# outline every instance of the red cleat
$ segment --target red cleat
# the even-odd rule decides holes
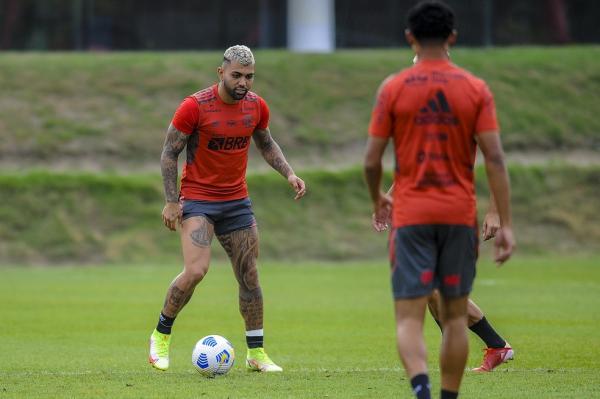
[[[493,371],[496,367],[503,363],[513,359],[514,355],[514,351],[507,342],[505,348],[488,348],[484,349],[484,353],[485,352],[482,364],[480,367],[472,369],[472,371],[477,372],[489,372]]]

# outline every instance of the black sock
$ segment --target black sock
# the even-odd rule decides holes
[[[506,341],[501,338],[488,322],[485,316],[480,320],[468,328],[479,336],[485,343],[488,348],[501,348],[505,347]]]
[[[429,378],[427,374],[418,374],[413,377],[410,382],[412,386],[414,395],[418,399],[431,399]]]
[[[454,399],[458,398],[458,392],[454,392],[442,389],[441,392],[441,399]]]
[[[160,333],[165,334],[171,334],[171,330],[175,320],[175,317],[171,318],[171,317],[166,316],[161,312],[160,314],[158,323],[156,328]]]
[[[246,336],[246,340],[248,348],[252,349],[255,348],[263,347],[264,335],[259,335],[261,336]]]

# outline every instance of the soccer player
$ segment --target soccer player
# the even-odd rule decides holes
[[[497,333],[476,303],[469,298],[467,305],[468,328],[477,335],[486,344],[482,364],[478,367],[471,370],[478,372],[492,372],[497,366],[514,358],[514,352],[510,344]],[[490,197],[490,206],[484,218],[482,237],[484,241],[488,240],[494,237],[500,226],[499,220],[494,201],[493,196]],[[441,329],[441,324],[439,320],[440,308],[440,297],[439,292],[436,288],[428,300],[428,308],[434,320]],[[372,226],[378,232],[382,232],[388,229],[391,220],[391,212],[386,212],[381,215],[384,219],[378,220],[374,213],[372,219]],[[388,195],[392,194],[393,185],[388,191]]]
[[[406,37],[419,59],[415,65],[389,77],[381,85],[372,114],[365,158],[365,174],[377,218],[391,208],[393,227],[390,246],[392,265],[391,275],[395,307],[397,344],[400,356],[416,397],[420,399],[431,397],[423,332],[424,313],[434,287],[440,291],[440,318],[443,334],[440,356],[441,384],[441,398],[457,398],[468,354],[467,323],[467,304],[474,277],[477,248],[476,210],[473,172],[477,143],[482,151],[491,191],[495,198],[501,225],[496,233],[494,258],[499,265],[510,258],[515,244],[512,229],[509,182],[499,135],[493,97],[485,82],[451,63],[448,54],[449,47],[455,43],[454,14],[446,4],[436,1],[424,1],[409,10]],[[390,137],[394,140],[396,162],[393,201],[381,188],[382,156]]]
[[[156,328],[151,335],[149,362],[160,371],[169,367],[169,348],[172,328],[175,318],[190,299],[196,287],[209,269],[210,247],[214,234],[230,258],[239,287],[239,310],[245,322],[247,349],[246,368],[252,371],[267,372],[283,371],[266,354],[263,347],[263,299],[257,271],[258,234],[245,179],[249,147],[251,137],[267,163],[284,177],[295,191],[296,201],[306,194],[305,182],[295,174],[269,131],[269,109],[265,101],[250,90],[254,81],[255,61],[251,50],[247,46],[237,45],[225,50],[222,64],[217,69],[219,82],[186,98],[178,108],[168,129],[161,157],[161,165],[166,203],[161,215],[165,226],[174,232],[179,224],[184,262],[183,271],[171,282]],[[181,180],[181,191],[177,191],[178,156],[185,146],[187,157]]]

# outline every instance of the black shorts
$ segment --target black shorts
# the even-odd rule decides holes
[[[209,222],[214,225],[215,234],[222,235],[255,226],[256,222],[252,209],[252,205],[249,198],[239,199],[241,200],[221,201],[191,200],[183,200],[183,220],[196,216],[205,216]]]
[[[478,254],[478,237],[477,228],[464,225],[413,225],[393,229],[390,244],[391,278],[393,294],[395,299],[406,299],[430,295],[433,289],[437,288],[444,297],[457,297],[468,295],[471,291],[476,271],[475,266]]]

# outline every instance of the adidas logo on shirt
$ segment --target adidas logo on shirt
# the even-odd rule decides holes
[[[438,90],[435,95],[435,97],[429,99],[426,105],[419,110],[419,114],[415,118],[415,124],[420,125],[432,124],[443,125],[458,125],[459,121],[453,114],[449,104],[442,90]]]

